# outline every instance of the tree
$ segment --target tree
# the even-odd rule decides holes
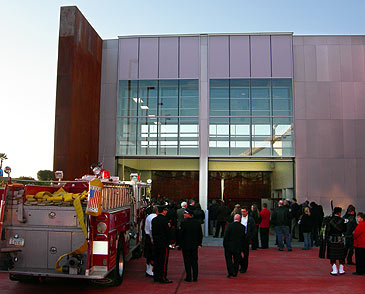
[[[34,182],[32,181],[36,180],[32,177],[28,176],[21,176],[19,177],[14,179],[11,181],[15,184],[17,183],[25,185],[28,184],[34,184]],[[19,180],[21,181],[16,181]]]
[[[4,153],[0,153],[0,162],[1,160],[0,165],[0,169],[2,169],[2,165],[4,160],[8,159],[6,154]]]
[[[37,176],[38,180],[43,181],[48,181],[52,180],[53,176],[53,171],[47,170],[40,170],[37,172]]]

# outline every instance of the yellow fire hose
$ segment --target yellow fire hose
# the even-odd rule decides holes
[[[71,252],[65,254],[59,257],[54,268],[58,271],[62,272],[62,266],[59,266],[60,261],[65,257],[71,255],[77,254],[81,254],[87,251],[88,249],[87,232],[87,231],[84,220],[84,214],[82,208],[80,199],[82,195],[81,194],[76,198],[74,199],[73,203],[77,216],[79,222],[82,230],[85,237],[85,242],[77,249]]]

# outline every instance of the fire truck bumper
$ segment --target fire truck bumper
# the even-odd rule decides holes
[[[9,274],[13,275],[26,276],[49,277],[60,278],[64,278],[87,279],[102,279],[106,277],[109,273],[110,272],[106,270],[106,267],[99,267],[97,268],[89,271],[88,275],[84,274],[69,274],[61,273],[57,271],[50,269],[27,268],[18,268],[15,270],[9,270]]]

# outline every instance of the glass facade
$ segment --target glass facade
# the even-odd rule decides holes
[[[199,122],[198,118],[199,110],[199,99],[198,80],[121,80],[119,83],[117,129],[117,156],[128,155],[175,155],[198,156],[199,150],[198,138],[199,132]]]
[[[212,79],[210,82],[210,115],[209,138],[209,156],[236,156],[275,157],[294,156],[293,137],[293,108],[292,79]]]
[[[292,79],[211,79],[210,83],[209,144],[209,156],[256,157],[286,157],[294,156],[293,137],[293,108]],[[117,156],[132,155],[140,155],[199,156],[199,85],[198,80],[121,80],[119,83],[117,129]]]

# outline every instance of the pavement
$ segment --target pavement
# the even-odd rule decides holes
[[[174,280],[172,284],[161,285],[153,282],[153,279],[145,277],[145,259],[141,258],[129,261],[126,265],[126,269],[122,285],[118,287],[106,287],[96,286],[84,280],[46,279],[39,282],[30,284],[10,281],[7,273],[0,273],[0,294],[29,294],[50,293],[54,294],[113,293],[121,293],[126,294],[130,293],[147,294],[161,293],[166,294],[187,294],[192,293],[196,294],[227,293],[233,294],[244,293],[308,293],[365,294],[365,276],[355,276],[351,274],[355,270],[355,266],[345,266],[346,274],[341,276],[330,276],[330,265],[328,260],[318,258],[318,247],[307,251],[301,249],[303,243],[293,241],[293,251],[289,252],[285,249],[281,253],[274,245],[275,237],[270,235],[270,249],[250,250],[249,265],[248,271],[244,274],[240,274],[234,278],[227,278],[227,274],[221,238],[204,237],[203,247],[199,249],[199,275],[198,282],[189,283],[184,281],[185,276],[182,255],[181,251],[171,249],[168,267],[168,278]]]

